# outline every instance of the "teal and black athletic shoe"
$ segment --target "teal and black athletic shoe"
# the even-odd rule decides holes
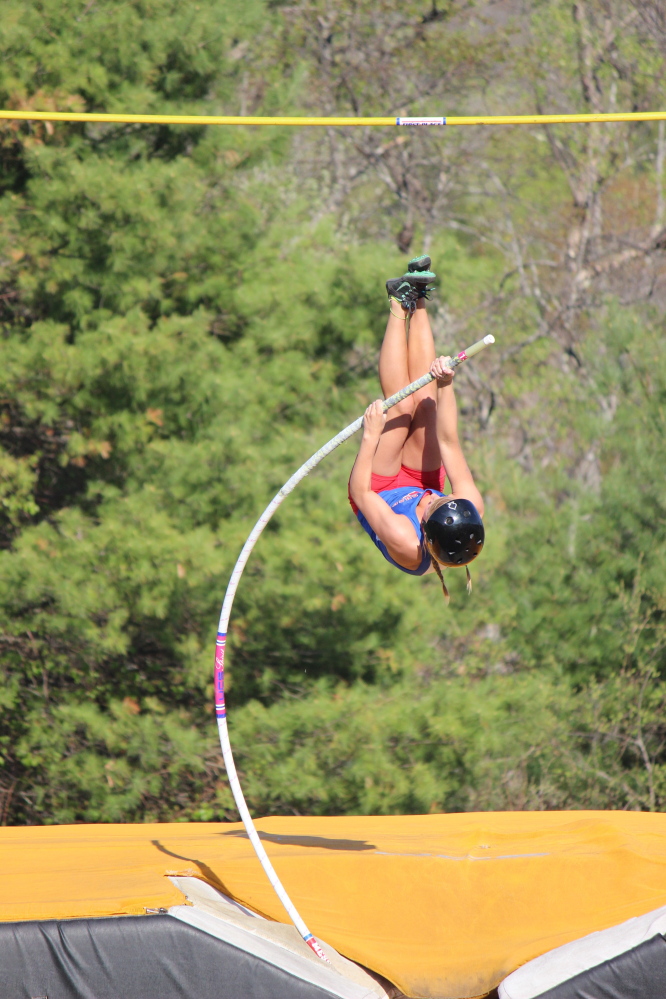
[[[386,287],[388,296],[395,299],[406,309],[412,313],[416,307],[416,302],[420,296],[419,289],[410,279],[411,275],[406,276],[387,280]]]
[[[425,287],[436,279],[436,274],[430,270],[431,262],[431,258],[427,255],[422,255],[409,261],[408,266],[408,271],[403,276],[403,278],[416,286],[419,290]]]
[[[430,271],[431,261],[430,256],[424,254],[411,259],[408,264],[408,272],[411,273],[425,271]]]
[[[402,276],[402,279],[407,281],[419,290],[425,290],[427,285],[431,284],[436,278],[436,274],[429,270],[422,270],[424,271],[412,272],[408,272]]]
[[[407,273],[403,275],[403,279],[407,280],[417,288],[419,298],[423,297],[428,298],[428,292],[434,289],[428,287],[436,278],[436,274],[430,270],[431,262],[430,256],[424,254],[409,260]]]

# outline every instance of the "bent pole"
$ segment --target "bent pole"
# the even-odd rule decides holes
[[[329,454],[361,428],[363,421],[362,415],[325,444],[294,473],[271,501],[256,523],[245,543],[229,579],[219,621],[215,659],[215,707],[220,743],[232,793],[249,839],[270,882],[289,916],[304,940],[321,959],[328,960],[322,948],[301,917],[284,888],[264,848],[248,809],[237,773],[229,739],[224,692],[224,661],[227,630],[234,598],[245,566],[258,539],[274,513],[299,482],[304,478]],[[432,381],[433,377],[429,372],[385,400],[382,407],[385,412]],[[454,356],[450,362],[453,368],[495,342],[492,334],[487,336]]]

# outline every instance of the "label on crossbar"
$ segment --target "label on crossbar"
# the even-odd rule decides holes
[[[415,126],[426,125],[446,125],[446,117],[396,117],[396,125],[410,125]]]

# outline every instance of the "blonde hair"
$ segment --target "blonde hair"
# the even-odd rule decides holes
[[[434,554],[432,544],[424,537],[424,541],[426,549],[431,557],[431,563],[437,574],[441,584],[445,601],[448,607],[450,600],[450,596],[443,577],[442,569]]]

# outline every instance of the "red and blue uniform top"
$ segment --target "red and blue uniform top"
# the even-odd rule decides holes
[[[376,492],[387,504],[393,512],[407,517],[414,527],[420,544],[423,555],[420,565],[415,569],[408,569],[396,562],[389,554],[385,544],[379,539],[367,520],[357,507],[355,511],[358,521],[387,561],[402,571],[408,574],[418,576],[425,574],[431,565],[431,558],[423,542],[423,531],[421,522],[417,516],[416,509],[425,493],[430,493],[436,496],[443,496],[443,493],[435,489],[427,489],[405,486]]]

